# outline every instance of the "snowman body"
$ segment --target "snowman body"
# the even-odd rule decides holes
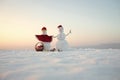
[[[49,51],[51,46],[50,47],[50,42],[42,41],[42,42],[44,46],[44,51]],[[47,32],[45,30],[42,35],[47,35]]]
[[[51,46],[50,47],[50,42],[42,42],[44,46],[44,50],[42,51],[49,51]]]
[[[66,36],[63,31],[59,31],[61,32],[57,35],[58,42],[57,40],[56,46],[57,50],[59,50],[63,51],[67,50],[69,46],[68,45],[67,41],[65,39]]]
[[[44,51],[49,51],[51,46],[50,44],[51,43],[46,40],[48,38],[46,36],[46,39],[44,39],[46,35],[47,36],[48,36],[47,33],[46,29],[45,31],[42,31],[43,40],[41,42],[44,46],[43,52]]]

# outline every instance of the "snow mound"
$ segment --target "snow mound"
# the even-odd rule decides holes
[[[71,49],[70,51],[54,52],[37,52],[30,50],[1,50],[0,53],[0,80],[120,80],[120,50],[118,49]]]

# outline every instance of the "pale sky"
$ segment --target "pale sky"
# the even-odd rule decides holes
[[[47,27],[48,31],[48,35],[57,35],[58,31],[57,27],[59,24],[63,25],[66,34],[71,28],[72,32],[66,39],[68,42],[70,46],[84,46],[101,44],[106,43],[120,43],[120,0],[0,0],[0,49],[17,49],[26,48],[30,49],[34,48],[34,45],[39,41],[35,38],[34,34],[41,34],[41,29],[43,26]],[[53,42],[50,44],[54,47],[57,40],[53,38]]]

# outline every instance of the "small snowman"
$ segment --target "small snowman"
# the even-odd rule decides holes
[[[58,41],[56,43],[56,49],[59,51],[64,51],[69,49],[69,46],[67,41],[65,40],[66,36],[67,36],[71,33],[71,29],[68,34],[66,34],[64,33],[64,29],[62,25],[60,25],[58,26],[59,32],[59,33],[56,37]]]
[[[42,41],[42,42],[44,45],[44,49],[45,51],[49,51],[51,46],[50,47],[50,42]],[[45,36],[49,36],[47,34],[47,28],[45,27],[42,28],[42,33],[43,37]]]
[[[50,51],[50,47],[51,47],[50,42],[52,41],[52,36],[47,35],[47,28],[46,27],[43,27],[41,30],[42,31],[42,34],[41,35],[36,35],[37,38],[40,42],[39,42],[40,44],[43,44],[41,46],[38,47],[38,49],[36,48],[36,50],[38,50],[38,51]],[[38,43],[36,44],[36,47]],[[39,50],[39,49],[41,49]]]

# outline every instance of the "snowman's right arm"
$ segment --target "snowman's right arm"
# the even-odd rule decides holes
[[[71,29],[69,32],[69,33],[66,34],[67,37],[71,32]]]

